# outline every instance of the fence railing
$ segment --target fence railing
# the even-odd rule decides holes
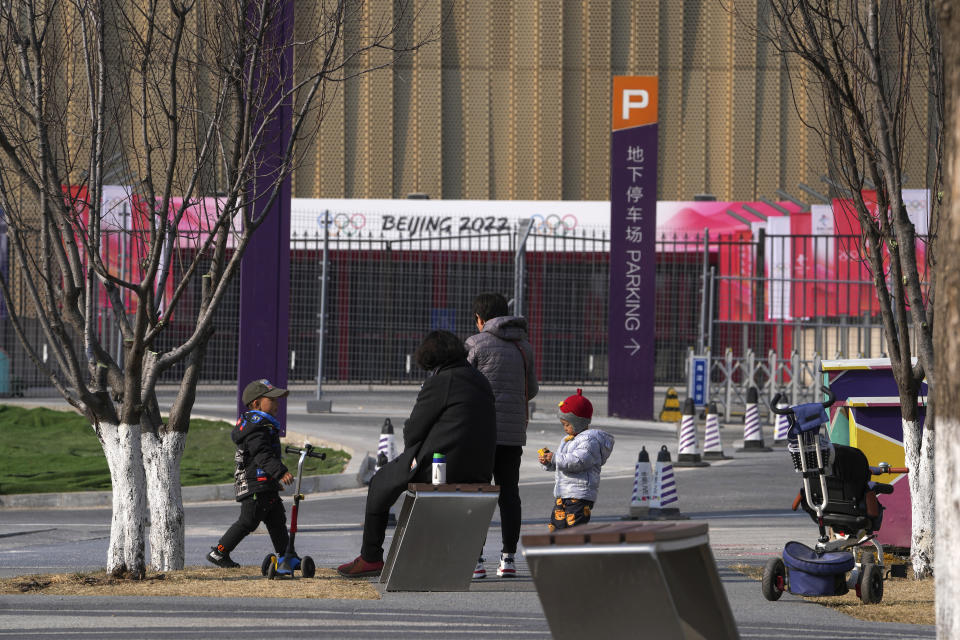
[[[528,225],[524,228],[481,230],[454,235],[420,235],[387,239],[366,231],[329,233],[325,245],[323,233],[291,237],[289,379],[291,384],[315,383],[319,372],[324,383],[404,383],[422,379],[411,357],[425,331],[445,328],[465,338],[474,332],[472,298],[481,291],[499,291],[512,298],[529,322],[539,379],[545,384],[605,384],[607,380],[607,323],[610,239],[607,230]],[[795,384],[800,395],[812,384],[809,373],[794,377],[793,359],[810,371],[817,354],[879,356],[886,350],[872,281],[857,252],[859,237],[746,234],[663,236],[656,241],[655,382],[662,385],[684,385],[688,348],[712,351],[714,383],[721,385],[726,412],[743,393],[742,379],[753,379],[757,386]],[[239,318],[239,283],[235,281],[218,309],[202,377],[204,383],[235,383]],[[8,358],[12,387],[47,386],[15,338],[4,307],[0,307],[0,345]],[[191,333],[200,293],[199,281],[190,285],[154,348],[170,349]],[[118,359],[122,345],[115,323],[105,309],[98,329]],[[28,317],[23,326],[38,353],[46,353],[41,331]],[[171,262],[174,276],[193,257],[188,248],[178,248]],[[163,382],[176,382],[184,373],[176,368],[166,372]],[[782,355],[771,365],[770,351]],[[111,264],[130,264],[113,256]],[[116,251],[123,243],[107,244]]]

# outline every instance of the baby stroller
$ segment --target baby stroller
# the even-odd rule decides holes
[[[786,544],[781,557],[770,558],[763,570],[762,593],[770,601],[778,600],[785,590],[797,595],[818,596],[844,595],[852,587],[864,604],[879,603],[883,597],[884,555],[875,537],[882,524],[883,508],[875,496],[894,493],[894,486],[870,481],[871,476],[887,473],[905,473],[907,469],[895,469],[884,463],[871,468],[864,453],[856,448],[832,443],[820,431],[828,420],[825,410],[835,402],[835,397],[828,387],[822,387],[829,400],[776,409],[781,399],[780,393],[772,401],[772,412],[789,418],[788,447],[796,471],[802,474],[803,486],[793,504],[794,511],[801,505],[818,526],[820,535],[814,549],[795,540]],[[827,535],[827,527],[831,528],[834,540]]]

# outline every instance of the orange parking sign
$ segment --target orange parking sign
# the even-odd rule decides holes
[[[616,131],[622,129],[651,124],[657,122],[658,76],[613,76],[612,122],[612,130]]]

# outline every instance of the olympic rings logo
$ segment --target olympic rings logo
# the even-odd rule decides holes
[[[358,233],[365,227],[366,221],[366,217],[360,213],[349,214],[345,213],[340,213],[333,215],[325,214],[317,217],[317,224],[320,229],[328,228],[331,234],[336,235],[344,235],[348,237],[352,236]]]
[[[563,216],[555,214],[551,214],[545,217],[539,214],[535,214],[530,217],[532,223],[533,231],[543,233],[561,236],[565,235],[574,231],[578,225],[578,221],[576,216],[572,214],[567,214]]]

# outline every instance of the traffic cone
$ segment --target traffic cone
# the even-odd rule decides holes
[[[703,457],[707,459],[730,459],[723,454],[722,442],[720,434],[719,417],[715,403],[711,402],[707,408],[706,419],[704,449]]]
[[[789,424],[789,418],[785,415],[776,414],[773,444],[786,444],[788,438]],[[778,409],[784,409],[789,406],[784,402],[780,402],[776,405]]]
[[[681,419],[681,415],[678,395],[675,388],[671,387],[667,389],[663,407],[659,415],[659,421],[664,422],[679,422]]]
[[[378,445],[375,472],[377,471],[397,456],[395,436],[393,427],[390,418],[386,418],[382,427]]]
[[[648,453],[644,447],[641,448],[635,470],[635,478],[628,519],[643,519],[649,515],[649,511],[654,479]]]
[[[378,471],[389,462],[397,457],[396,442],[393,426],[389,417],[384,421],[378,443],[376,462],[374,473]],[[388,512],[388,526],[395,526],[397,522],[396,516],[392,508]]]
[[[650,518],[665,519],[684,519],[688,517],[680,515],[678,492],[673,467],[668,449],[665,444],[658,453],[655,472],[654,490],[651,496],[649,514]]]
[[[682,419],[680,424],[679,435],[678,457],[677,466],[709,466],[709,463],[703,461],[697,447],[697,437],[695,419],[695,406],[692,398],[686,398],[684,405]]]
[[[748,452],[765,452],[772,451],[772,449],[764,445],[762,430],[760,423],[758,404],[758,393],[756,387],[751,386],[747,391],[747,396],[745,406],[743,447],[737,450],[737,452],[747,451]]]

